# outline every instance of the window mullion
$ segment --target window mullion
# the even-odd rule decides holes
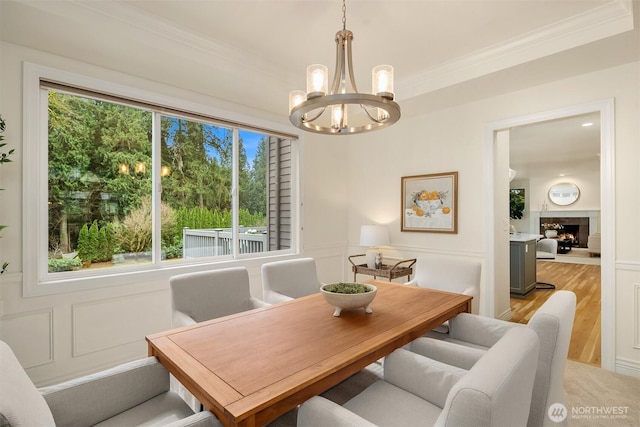
[[[152,258],[154,264],[159,264],[162,258],[161,253],[161,246],[162,242],[161,235],[162,231],[161,216],[161,202],[162,194],[161,171],[161,113],[154,111],[152,119],[152,211]]]
[[[233,249],[232,253],[234,258],[237,258],[240,252],[239,243],[239,162],[239,129],[235,126],[232,130],[232,181],[231,196],[232,218],[232,229]]]

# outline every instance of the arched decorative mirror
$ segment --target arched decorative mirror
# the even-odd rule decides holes
[[[549,190],[548,195],[550,200],[555,204],[561,206],[567,206],[572,204],[576,202],[579,197],[580,193],[579,188],[575,184],[569,183],[559,183],[552,186]]]

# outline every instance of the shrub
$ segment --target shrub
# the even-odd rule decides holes
[[[81,259],[73,258],[67,258],[55,259],[48,259],[48,272],[55,272],[72,271],[80,269],[82,265]]]
[[[77,255],[82,261],[87,266],[91,264],[91,251],[92,253],[91,243],[89,237],[89,227],[85,223],[80,230],[77,245]]]
[[[131,211],[115,228],[115,242],[123,252],[136,253],[147,252],[151,250],[152,242],[152,202],[150,197],[144,197],[139,207]],[[163,232],[162,239],[165,240],[165,233],[169,236],[169,240],[173,240],[176,219],[173,210],[166,203],[161,203],[161,228]]]
[[[78,256],[86,267],[93,262],[102,262],[111,261],[115,247],[115,243],[113,237],[113,227],[110,223],[100,228],[96,220],[90,226],[84,224],[79,234],[77,246],[77,250]]]

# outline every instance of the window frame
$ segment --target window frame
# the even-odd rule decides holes
[[[139,283],[145,281],[166,279],[167,275],[214,265],[230,266],[242,261],[245,265],[248,261],[298,254],[301,240],[300,211],[300,177],[298,173],[300,136],[290,133],[290,127],[179,98],[35,64],[25,62],[23,70],[23,85],[24,89],[23,112],[23,296],[28,297]],[[48,254],[48,112],[47,89],[41,88],[41,81],[51,82],[75,88],[131,101],[133,107],[137,103],[152,105],[160,110],[153,111],[153,163],[159,164],[160,115],[184,113],[204,118],[212,124],[233,128],[232,212],[234,241],[238,240],[238,135],[240,130],[248,130],[291,139],[292,195],[292,243],[289,249],[246,254],[239,254],[234,244],[234,254],[225,256],[171,261],[162,261],[159,256],[160,240],[156,237],[160,232],[159,218],[161,195],[158,172],[154,172],[152,187],[153,212],[153,258],[151,264],[102,270],[49,273],[47,268]]]

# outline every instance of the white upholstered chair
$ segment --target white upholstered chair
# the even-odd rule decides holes
[[[558,242],[556,239],[544,238],[539,240],[536,244],[536,259],[555,259],[557,254]]]
[[[417,260],[414,278],[406,284],[421,286],[420,287],[470,295],[473,297],[472,304],[472,313],[479,314],[480,300],[481,266],[479,262],[462,259],[441,259],[429,257],[423,257]]]
[[[384,359],[384,380],[376,381],[362,392],[341,406],[322,397],[314,397],[303,404],[298,411],[298,425],[306,427],[333,427],[378,426],[385,427],[408,426],[464,426],[485,427],[524,426],[528,417],[539,347],[538,336],[531,330],[514,331],[507,333],[468,370],[454,367],[403,349],[398,349]]]
[[[230,268],[200,272],[181,274],[170,278],[170,283],[172,303],[172,327],[184,326],[269,305],[265,302],[251,296],[248,272],[244,267]]]
[[[592,256],[596,255],[600,257],[601,251],[601,235],[598,231],[597,233],[589,234],[587,242],[588,253]]]
[[[262,272],[263,298],[267,303],[276,303],[306,296],[319,292],[320,288],[323,284],[318,280],[315,262],[313,258],[301,258],[297,259],[279,261],[263,264],[261,272]]]
[[[159,426],[222,426],[215,416],[207,411],[196,413],[175,393],[169,390],[169,373],[155,358],[151,357],[123,364],[111,369],[38,390],[31,381],[8,345],[0,340],[0,425],[17,427],[50,426],[83,426],[98,425],[102,427],[132,425]]]
[[[410,350],[449,364],[468,369],[510,330],[515,329],[521,330],[528,329],[535,331],[540,339],[540,353],[533,392],[532,403],[527,426],[532,427],[566,425],[566,421],[552,420],[547,416],[548,408],[555,403],[563,403],[566,407],[566,396],[563,386],[564,374],[576,307],[576,296],[572,291],[555,291],[538,310],[526,325],[464,313],[450,320],[448,334],[430,334],[430,338],[419,338],[410,344]]]

